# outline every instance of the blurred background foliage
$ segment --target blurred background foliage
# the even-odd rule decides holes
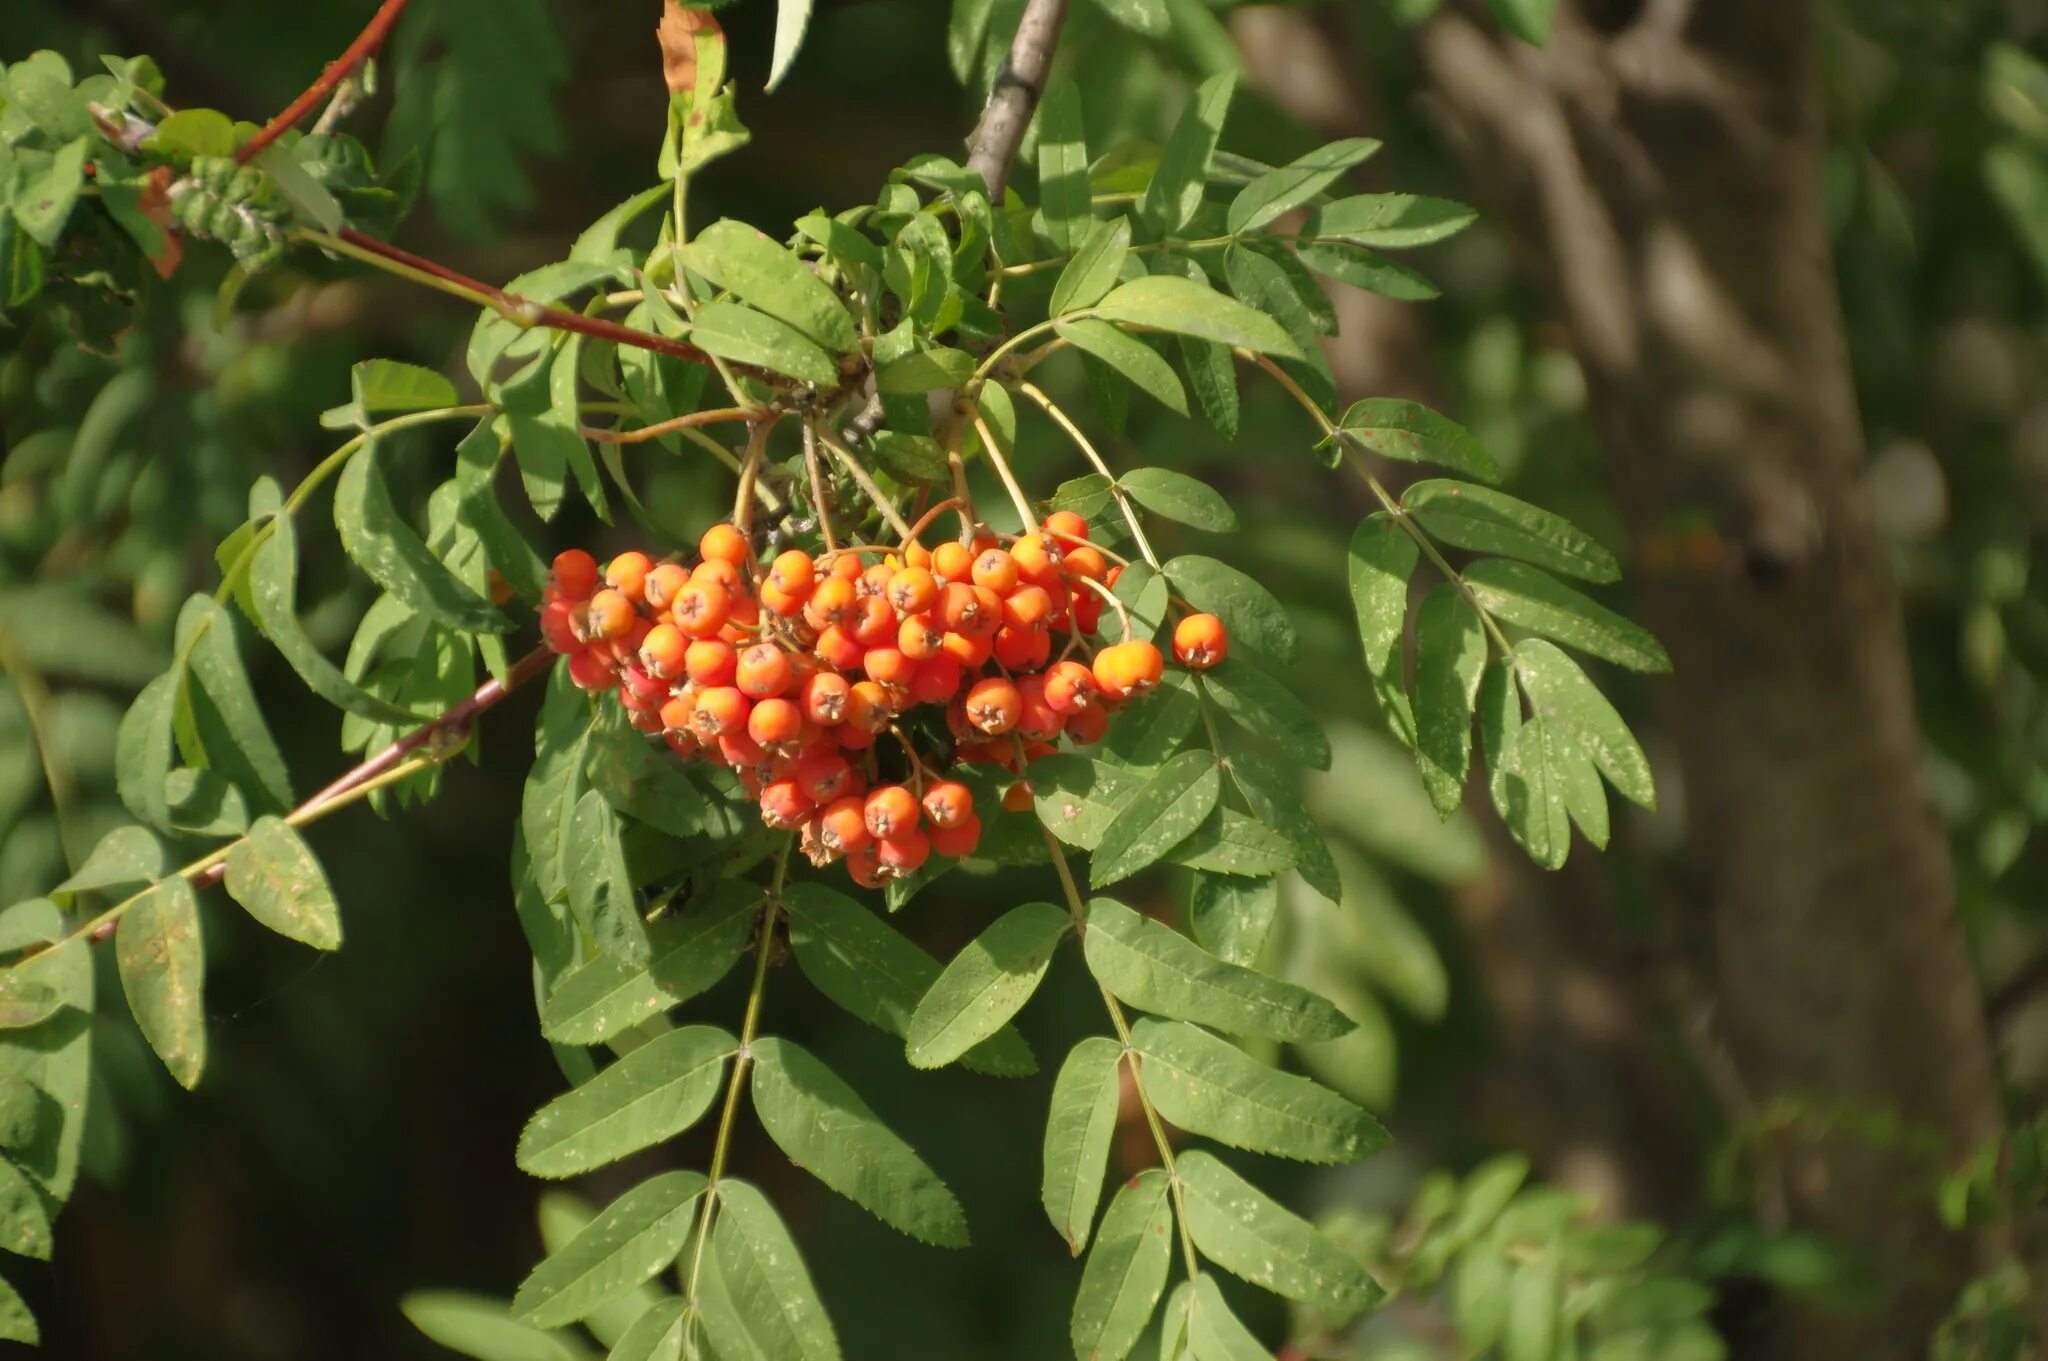
[[[347,909],[349,949],[314,961],[230,912],[208,911],[212,1073],[195,1095],[178,1095],[125,1026],[102,1026],[86,1185],[61,1225],[56,1265],[22,1273],[54,1357],[258,1359],[435,1355],[395,1305],[422,1285],[505,1293],[540,1253],[535,1184],[512,1166],[515,1132],[560,1081],[534,1029],[527,956],[504,884],[533,698],[524,695],[486,725],[479,768],[453,772],[439,801],[376,827],[362,811],[310,831]],[[1751,1223],[1743,1150],[1769,1120],[1856,1116],[1777,1111],[1734,1117],[1679,1039],[1691,1016],[1671,904],[1689,879],[1680,788],[1659,760],[1664,810],[1620,816],[1613,849],[1546,878],[1527,868],[1489,816],[1436,821],[1405,755],[1372,729],[1339,567],[1359,514],[1308,455],[1311,432],[1277,392],[1252,385],[1236,443],[1152,409],[1134,413],[1117,461],[1182,465],[1227,491],[1246,530],[1226,551],[1291,603],[1305,646],[1290,681],[1325,717],[1338,758],[1310,795],[1341,853],[1346,907],[1290,892],[1272,964],[1338,999],[1361,1028],[1302,1057],[1315,1074],[1388,1116],[1396,1148],[1353,1169],[1261,1168],[1264,1182],[1372,1237],[1415,1203],[1426,1172],[1517,1149],[1610,1215],[1663,1219],[1675,1258],[1718,1284],[1716,1321],[1738,1349],[1754,1283],[1853,1296],[1854,1282],[1831,1252]],[[2038,1007],[2048,850],[2048,572],[2036,570],[2048,514],[2048,6],[2036,0],[1837,0],[1819,7],[1830,146],[1826,191],[1870,460],[1865,475],[1904,585],[1919,710],[2015,1108],[2031,1110],[2048,1080],[2048,1019]],[[316,415],[345,398],[349,363],[379,354],[456,371],[471,313],[402,284],[297,255],[216,314],[225,255],[197,250],[107,356],[47,326],[0,334],[0,903],[42,892],[121,815],[111,779],[114,727],[133,690],[162,667],[178,601],[215,580],[211,547],[238,523],[255,476],[293,480],[326,452]],[[665,97],[651,39],[655,6],[545,0],[417,0],[380,67],[380,89],[350,125],[423,158],[425,194],[401,239],[490,280],[557,257],[580,226],[651,180]],[[775,989],[778,1022],[851,1078],[961,1192],[981,1251],[939,1254],[894,1235],[743,1139],[736,1166],[784,1205],[852,1356],[1039,1358],[1062,1354],[1074,1268],[1034,1204],[1044,1086],[911,1072],[884,1036],[849,1025],[804,987]],[[1279,161],[1337,132],[1385,139],[1366,184],[1481,199],[1446,149],[1404,27],[1427,2],[1231,12],[1173,0],[1171,34],[1146,38],[1077,3],[1063,58],[1083,88],[1091,141],[1160,137],[1195,79],[1249,58],[1256,94],[1240,99],[1225,145]],[[1445,293],[1428,306],[1345,303],[1331,358],[1347,397],[1391,390],[1440,402],[1482,436],[1524,496],[1592,528],[1628,561],[1714,550],[1708,534],[1626,543],[1585,413],[1585,385],[1510,240],[1482,224],[1416,260]],[[825,4],[782,91],[745,100],[755,142],[695,187],[692,216],[773,223],[867,199],[889,169],[920,150],[953,151],[976,108],[956,77],[995,55],[956,44],[930,0]],[[86,70],[102,52],[150,53],[180,100],[261,115],[279,106],[352,36],[370,7],[134,0],[11,0],[0,23],[0,59],[50,46]],[[335,719],[259,648],[258,689],[302,781],[340,766]],[[909,907],[909,927],[945,956],[986,922],[987,904],[1045,895],[1045,885],[952,875]],[[722,473],[648,448],[633,466],[649,508],[679,543],[721,513]],[[335,652],[370,596],[329,539],[307,546],[308,626]],[[1409,1300],[1372,1325],[1357,1356],[1454,1355],[1434,1305]],[[1624,1035],[1590,955],[1618,960],[1664,1004],[1670,1035]],[[746,2],[723,13],[744,88],[765,74],[771,7]],[[1033,1038],[1054,1054],[1094,1024],[1077,976],[1062,976]],[[1629,682],[1615,691],[1650,746],[1684,718]],[[1035,487],[1079,472],[1050,436],[1021,450]],[[594,521],[565,519],[553,541],[608,546]],[[595,1180],[599,1200],[645,1170],[628,1163]],[[1161,526],[1170,553],[1199,537]]]

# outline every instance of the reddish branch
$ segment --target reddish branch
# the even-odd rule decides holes
[[[342,55],[326,66],[319,78],[236,152],[235,159],[244,165],[258,155],[322,102],[355,70],[376,53],[409,0],[384,0],[375,15]]]

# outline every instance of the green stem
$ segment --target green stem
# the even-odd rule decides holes
[[[1109,480],[1111,494],[1132,534],[1143,559],[1156,570],[1161,570],[1162,566],[1143,529],[1138,514],[1103,457],[1071,418],[1042,389],[1029,382],[1020,382],[1017,388],[1035,402],[1054,420],[1077,446],[1097,472]]]
[[[757,1035],[773,941],[773,932],[781,906],[790,856],[798,838],[793,835],[786,839],[776,861],[772,882],[764,902],[753,978],[743,1017],[739,1046],[728,1082],[707,1176],[708,1183],[694,1236],[695,1242],[685,1290],[686,1300],[694,1312],[703,1259],[715,1217],[718,1189],[727,1163],[744,1079],[752,1061],[751,1047]]]
[[[14,685],[24,713],[29,734],[36,747],[50,799],[60,845],[69,870],[75,872],[82,862],[83,849],[75,839],[78,829],[72,805],[73,773],[60,751],[52,744],[48,720],[49,690],[41,675],[27,663],[6,633],[0,631],[0,672],[4,672]]]
[[[1179,1238],[1190,1281],[1199,1274],[1199,1257],[1188,1226],[1184,1186],[1178,1174],[1176,1161],[1162,1122],[1150,1098],[1127,1018],[1115,996],[1098,983],[1110,1019],[1124,1050],[1123,1057],[1164,1170],[1168,1173],[1170,1191],[1175,1207]],[[1048,830],[1040,828],[1065,894],[1077,933],[1085,931],[1085,904],[1059,841]]]
[[[963,399],[972,402],[972,391],[979,387],[1002,359],[1025,342],[1036,336],[1052,330],[1057,322],[1086,319],[1093,316],[1092,311],[1080,311],[1058,318],[1050,318],[1026,328],[1007,339],[984,359],[967,383],[962,385],[959,393]]]
[[[910,526],[896,507],[854,455],[819,428],[816,433],[819,441],[846,469],[862,492],[875,506],[892,529],[899,534],[906,543],[914,536]]]
[[[1130,253],[1135,254],[1170,249],[1185,251],[1218,249],[1236,244],[1241,239],[1233,234],[1190,241],[1164,241],[1138,244],[1127,247]],[[1006,267],[997,272],[1002,276],[1012,276],[1036,273],[1063,267],[1072,260],[1070,256],[1060,256]]]

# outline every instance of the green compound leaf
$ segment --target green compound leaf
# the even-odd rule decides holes
[[[189,882],[181,876],[163,880],[125,912],[116,934],[116,957],[122,986],[139,1029],[175,1079],[188,1090],[195,1086],[203,1070],[206,1047],[203,1002],[204,950],[200,935],[196,896]]]
[[[1672,663],[1662,645],[1646,630],[1529,564],[1503,559],[1483,559],[1465,568],[1464,580],[1482,608],[1499,619],[1629,669],[1649,673],[1668,672]]]
[[[1211,557],[1184,554],[1167,562],[1164,570],[1176,590],[1198,610],[1214,614],[1223,620],[1233,644],[1246,646],[1286,665],[1299,660],[1299,638],[1284,606],[1269,589],[1244,573]]]
[[[909,1144],[887,1128],[852,1088],[812,1055],[787,1040],[771,1037],[755,1041],[751,1087],[756,1113],[772,1140],[797,1164],[886,1223],[919,1240],[941,1246],[964,1247],[969,1242],[965,1218],[953,1194]]]
[[[1225,122],[1235,86],[1235,77],[1227,73],[1210,77],[1198,87],[1161,151],[1159,163],[1139,208],[1145,220],[1170,237],[1191,219],[1201,203],[1212,157]]]
[[[625,860],[618,816],[599,790],[584,790],[569,819],[567,852],[563,865],[571,910],[602,951],[630,965],[645,965],[651,957],[651,947]]]
[[[647,1281],[674,1261],[693,1228],[695,1203],[708,1183],[695,1171],[677,1170],[655,1176],[620,1196],[561,1248],[536,1267],[517,1290],[510,1310],[515,1320],[544,1328],[571,1324]]]
[[[688,267],[762,313],[778,320],[820,345],[841,353],[854,349],[858,336],[854,322],[830,287],[792,253],[750,225],[723,218],[703,228],[683,250]]]
[[[320,698],[350,713],[378,722],[412,726],[427,717],[396,707],[357,687],[319,651],[300,625],[294,609],[297,569],[296,535],[290,515],[274,515],[253,554],[249,576],[250,600],[258,625],[296,673]]]
[[[321,867],[297,831],[283,819],[267,815],[254,821],[246,838],[229,848],[225,869],[226,891],[261,924],[284,936],[322,950],[338,949],[343,938],[339,907]]]
[[[1306,809],[1299,791],[1296,776],[1255,752],[1244,751],[1233,754],[1226,763],[1233,782],[1261,826],[1282,836],[1293,851],[1292,865],[1307,884],[1332,902],[1343,901],[1342,881],[1324,835]]]
[[[1155,1014],[1211,1026],[1235,1034],[1299,1042],[1333,1038],[1354,1029],[1353,1023],[1326,1000],[1316,994],[1249,969],[1217,959],[1174,930],[1108,898],[1094,898],[1088,905],[1084,949],[1091,972],[1112,994],[1132,1006]]]
[[[1287,1298],[1316,1306],[1337,1322],[1350,1319],[1376,1303],[1384,1294],[1354,1257],[1318,1232],[1311,1224],[1278,1204],[1202,1149],[1182,1153],[1176,1164],[1183,1188],[1188,1228],[1203,1256],[1228,1271]]]
[[[1326,144],[1283,166],[1263,173],[1246,184],[1229,206],[1225,224],[1233,235],[1254,231],[1317,197],[1345,171],[1363,162],[1378,150],[1382,143],[1370,138],[1350,138]]]
[[[1122,1361],[1142,1334],[1164,1289],[1170,1265],[1173,1222],[1169,1176],[1156,1167],[1140,1173],[1119,1189],[1106,1212],[1082,1274],[1070,1322],[1070,1334],[1077,1361]]]
[[[1288,358],[1303,358],[1301,349],[1280,324],[1257,309],[1188,278],[1172,275],[1149,275],[1120,285],[1092,307],[1094,314],[1101,319]]]
[[[267,805],[266,811],[283,811],[294,803],[287,765],[268,728],[240,657],[233,622],[226,608],[202,593],[189,597],[179,613],[176,634],[177,646],[187,652],[188,698],[192,696],[190,682],[195,682],[218,720],[226,740],[218,744],[207,739],[209,763],[230,778],[254,802]]]
[[[1048,305],[1048,315],[1058,318],[1094,306],[1116,286],[1129,253],[1130,225],[1127,219],[1119,218],[1095,223],[1078,243],[1055,283]]]
[[[1239,726],[1270,743],[1290,759],[1314,770],[1329,770],[1331,762],[1330,746],[1315,715],[1285,685],[1244,659],[1230,658],[1202,673],[1198,682],[1202,692]]]
[[[715,300],[698,308],[688,339],[707,352],[741,364],[764,368],[819,387],[835,385],[838,371],[827,351],[794,326],[767,314],[727,300]]]
[[[830,1322],[796,1246],[775,1210],[762,1193],[748,1183],[726,1178],[716,1187],[721,1209],[713,1234],[713,1248],[732,1301],[768,1357],[791,1361],[838,1361],[840,1350]]]
[[[1183,416],[1187,414],[1186,396],[1179,379],[1169,362],[1144,341],[1105,321],[1087,318],[1056,322],[1054,329],[1057,335],[1085,354],[1094,357],[1175,413]]]
[[[702,1117],[718,1095],[726,1062],[738,1049],[737,1039],[715,1027],[697,1025],[678,1028],[648,1041],[579,1086],[547,1103],[524,1128],[517,1147],[517,1164],[530,1175],[560,1178],[591,1170],[673,1137]]]
[[[1188,1024],[1147,1018],[1133,1026],[1134,1045],[1142,1057],[1146,1086],[1161,1116],[1179,1127],[1232,1146],[1312,1162],[1349,1162],[1379,1150],[1389,1142],[1386,1132],[1368,1112],[1307,1079],[1273,1070],[1224,1040]]]
[[[1400,461],[1433,463],[1489,483],[1499,480],[1499,470],[1483,446],[1461,425],[1421,404],[1398,398],[1369,398],[1353,403],[1338,423],[1339,435],[1361,449]]]
[[[409,607],[459,631],[474,633],[508,632],[512,625],[500,612],[458,580],[396,512],[379,466],[380,442],[372,437],[346,464],[335,490],[334,517],[344,550],[371,579]]]
[[[1459,547],[1511,557],[1591,582],[1609,583],[1620,579],[1619,563],[1603,545],[1562,517],[1490,488],[1451,479],[1431,479],[1412,484],[1401,496],[1403,507],[1433,538]]]
[[[1342,241],[1358,246],[1382,249],[1404,249],[1430,244],[1456,234],[1476,219],[1475,211],[1452,201],[1406,194],[1391,193],[1361,195],[1337,200],[1318,209],[1303,226],[1303,238]]]
[[[544,1036],[559,1043],[597,1045],[653,1015],[701,993],[721,980],[745,951],[763,893],[757,886],[742,880],[723,881],[673,915],[647,925],[650,953],[646,965],[634,965],[610,955],[596,956],[566,973],[549,993],[540,1017]]]
[[[932,1068],[950,1063],[997,1033],[1023,1007],[1043,979],[1056,948],[1072,924],[1067,912],[1049,903],[1028,903],[1008,911],[959,952],[920,1000],[906,1030],[906,1053],[913,1067]]]
[[[1125,879],[1158,861],[1187,839],[1215,811],[1221,791],[1221,772],[1211,751],[1187,751],[1160,766],[1105,827],[1090,862],[1091,885],[1101,887]]]
[[[1460,807],[1470,757],[1472,720],[1482,672],[1487,662],[1487,643],[1480,616],[1457,587],[1446,585],[1431,591],[1416,612],[1416,670],[1413,694],[1417,759],[1426,791],[1440,816],[1448,817]]]
[[[1138,504],[1158,515],[1195,528],[1217,533],[1234,532],[1238,527],[1237,517],[1227,501],[1210,486],[1192,477],[1163,468],[1141,467],[1125,473],[1117,483]]]
[[[1209,951],[1227,962],[1253,966],[1263,953],[1279,912],[1278,879],[1269,877],[1247,879],[1223,874],[1196,874],[1188,911],[1190,934]]]
[[[859,1019],[901,1039],[909,1033],[912,1017],[941,975],[941,966],[925,951],[860,903],[822,884],[804,883],[790,886],[785,895],[791,945],[800,969],[820,992]],[[964,1067],[997,1076],[1026,1076],[1036,1071],[1036,1061],[1021,1034],[1008,1025],[959,1056]]]
[[[1514,667],[1534,711],[1591,760],[1622,795],[1645,808],[1655,808],[1654,782],[1647,758],[1617,711],[1571,658],[1543,639],[1523,641],[1515,650]]]
[[[1067,1242],[1072,1253],[1078,1256],[1089,1240],[1117,1122],[1122,1045],[1106,1036],[1084,1038],[1069,1052],[1054,1082],[1044,1137],[1041,1200],[1053,1224]]]

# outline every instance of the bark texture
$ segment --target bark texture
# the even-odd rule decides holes
[[[1874,1311],[1787,1316],[1784,1356],[1914,1356],[1973,1265],[1973,1246],[1939,1228],[1929,1192],[1942,1163],[1995,1133],[2000,1119],[1980,1000],[1957,921],[1948,851],[1921,784],[1922,758],[1895,586],[1858,486],[1864,453],[1820,194],[1824,133],[1813,72],[1814,14],[1798,0],[1567,0],[1551,44],[1531,49],[1456,11],[1428,24],[1419,42],[1434,93],[1481,191],[1547,286],[1577,352],[1634,540],[1634,581],[1677,666],[1662,693],[1678,755],[1705,977],[1740,1081],[1757,1108],[1809,1110],[1769,1140],[1767,1207],[1863,1256],[1883,1290]],[[1925,1137],[1879,1148],[1825,1116],[1831,1107],[1897,1112]]]

